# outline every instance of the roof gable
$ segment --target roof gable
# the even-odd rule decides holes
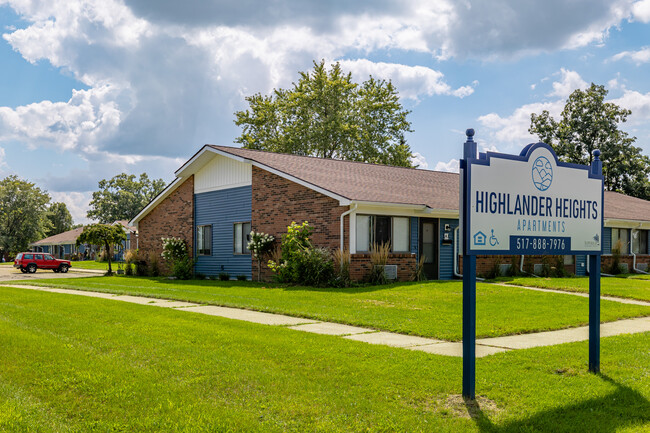
[[[425,206],[435,209],[458,210],[459,177],[457,173],[450,173],[339,160],[283,154],[223,146],[208,146],[223,153],[248,160],[261,168],[273,171],[285,177],[296,179],[303,182],[314,189],[318,188],[330,193],[328,195],[353,201],[420,206]]]

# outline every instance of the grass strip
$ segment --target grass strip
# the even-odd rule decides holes
[[[467,405],[460,397],[462,360],[361,343],[174,310],[66,295],[0,287],[0,405],[0,415],[0,431],[105,431],[334,432],[353,431],[376,432],[518,432],[522,431],[631,432],[646,431],[650,425],[650,354],[647,350],[648,333],[602,339],[602,376],[586,373],[587,343],[579,343],[510,352],[477,360],[478,405]]]
[[[154,297],[242,308],[336,322],[407,334],[457,341],[462,340],[462,283],[458,281],[438,281],[422,283],[398,283],[390,285],[334,289],[324,289],[233,281],[180,281],[161,278],[113,277],[33,280],[28,284],[83,290]],[[487,284],[477,284],[477,334],[479,338],[545,331],[588,325],[588,299]],[[603,322],[650,315],[650,307],[603,301],[601,318]]]
[[[643,276],[635,276],[630,278],[616,277],[611,277],[601,278],[601,294],[609,296],[634,299],[645,301],[650,301],[650,281]],[[519,278],[500,278],[499,280],[507,284],[544,288],[574,292],[589,293],[589,277],[557,278],[543,278],[521,277]]]

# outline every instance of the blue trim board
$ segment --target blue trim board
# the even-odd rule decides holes
[[[612,228],[610,227],[605,227],[603,230],[603,254],[611,254],[612,238]]]
[[[416,260],[419,260],[419,217],[410,217],[410,252],[416,255]]]
[[[196,252],[196,226],[203,225],[212,225],[212,241],[211,252],[210,256],[202,255],[195,257],[195,271],[210,276],[216,276],[221,273],[228,273],[232,279],[239,275],[245,275],[250,279],[252,275],[252,259],[250,254],[234,254],[233,242],[234,238],[234,224],[240,222],[250,222],[252,218],[252,186],[241,187],[195,194],[194,199],[195,206],[194,211],[195,218],[194,237],[195,241],[194,250]]]
[[[439,280],[449,280],[454,278],[453,260],[454,258],[454,247],[453,243],[449,244],[443,244],[444,233],[450,234],[448,235],[453,241],[454,230],[459,224],[459,220],[455,219],[439,219],[439,233],[440,231],[439,240],[440,238],[438,257],[439,255]],[[450,231],[446,232],[445,227],[448,223],[450,227]]]

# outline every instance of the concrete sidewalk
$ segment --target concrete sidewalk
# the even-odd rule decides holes
[[[418,351],[441,355],[462,357],[462,342],[452,342],[388,332],[336,323],[236,308],[204,305],[196,303],[145,297],[66,289],[60,289],[25,285],[7,284],[0,283],[0,287],[7,287],[100,298],[166,308],[172,308],[177,310],[210,315],[260,324],[276,326],[284,326],[294,330],[319,334],[339,336],[345,339]],[[481,339],[477,340],[476,349],[476,356],[481,357],[511,350],[521,349],[588,340],[588,327],[583,327],[536,333]],[[646,332],[650,331],[650,317],[645,317],[601,324],[601,337]]]
[[[563,294],[568,295],[589,298],[589,294],[587,293],[566,291],[567,290],[551,289],[541,288],[510,284],[502,283],[486,283],[489,284],[493,284],[499,286],[520,288],[535,291],[559,294]],[[633,299],[601,295],[600,299],[603,300],[635,305],[650,306],[650,301],[645,301]]]

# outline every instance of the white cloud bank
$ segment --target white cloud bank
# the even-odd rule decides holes
[[[645,22],[650,19],[648,0],[634,3],[627,0],[551,0],[542,3],[516,2],[505,0],[456,2],[449,0],[430,2],[403,0],[308,2],[293,0],[266,2],[107,0],[0,0],[0,6],[10,6],[28,25],[19,29],[7,28],[3,38],[30,63],[47,62],[70,73],[89,88],[75,91],[67,102],[38,101],[21,107],[0,107],[0,142],[21,142],[32,148],[42,147],[74,153],[89,163],[86,172],[75,175],[109,177],[122,171],[172,172],[178,162],[202,144],[219,140],[228,145],[238,132],[232,121],[234,111],[243,108],[243,96],[290,85],[296,78],[296,71],[310,69],[312,59],[340,59],[362,81],[368,73],[394,82],[404,98],[415,100],[440,96],[461,98],[472,96],[478,82],[450,84],[442,72],[425,66],[370,61],[374,53],[417,53],[438,59],[461,58],[488,59],[507,58],[601,43],[610,29],[628,18]],[[520,126],[530,111],[553,107],[554,103],[525,106],[504,119],[493,112],[479,119],[495,136],[510,141],[523,137]],[[567,70],[564,82],[552,91],[557,96],[567,92],[577,81]]]

